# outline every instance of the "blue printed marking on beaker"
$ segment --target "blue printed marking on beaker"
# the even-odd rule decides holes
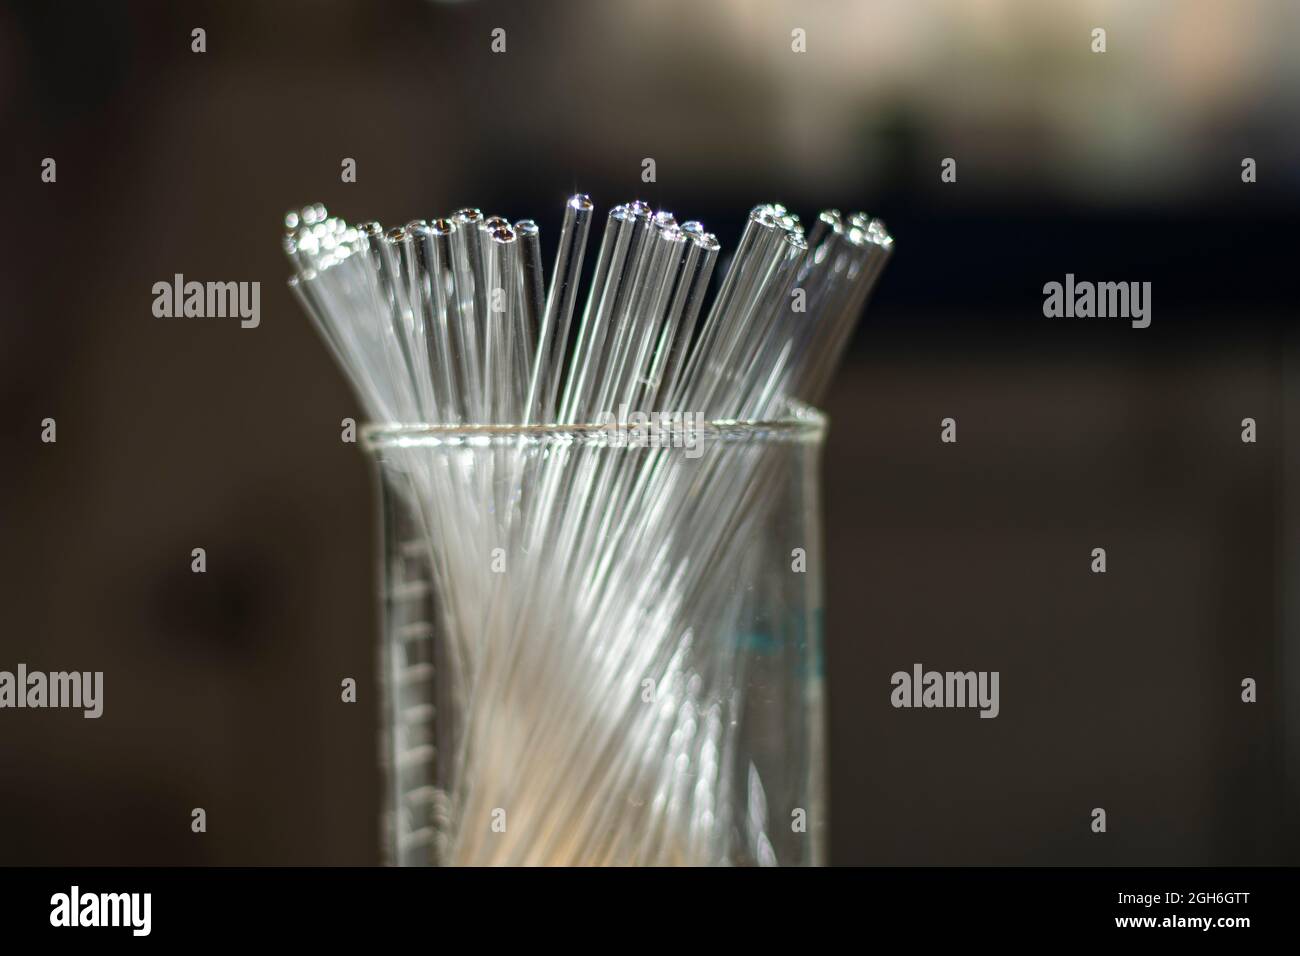
[[[788,648],[796,654],[795,669],[797,674],[804,676],[810,673],[819,677],[824,676],[823,640],[824,636],[824,608],[818,607],[812,611],[812,625],[809,630],[804,628],[805,614],[801,609],[789,611],[789,625],[783,637],[769,630],[759,630],[743,632],[738,636],[737,645],[755,654],[765,656],[779,654]]]

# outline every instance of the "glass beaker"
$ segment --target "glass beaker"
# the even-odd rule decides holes
[[[387,861],[403,865],[807,865],[825,860],[820,462],[826,422],[817,411],[799,406],[783,421],[746,423],[675,419],[576,426],[370,426],[363,437],[377,464],[383,520],[384,674]]]

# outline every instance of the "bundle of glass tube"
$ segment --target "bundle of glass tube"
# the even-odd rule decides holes
[[[700,629],[727,627],[728,604],[700,584],[703,569],[743,557],[753,507],[766,482],[762,455],[708,452],[708,434],[720,423],[783,420],[820,401],[893,245],[881,220],[823,211],[808,231],[780,204],[755,207],[708,308],[705,297],[722,245],[702,227],[636,201],[610,209],[575,328],[594,204],[579,194],[567,201],[549,286],[543,273],[538,226],[463,209],[452,216],[386,229],[376,222],[351,226],[316,205],[286,215],[285,250],[296,270],[289,285],[330,347],[373,422],[442,428],[441,457],[412,446],[405,493],[422,518],[438,599],[442,693],[439,768],[421,835],[437,843],[435,858],[448,863],[721,863],[738,857],[721,770],[733,749],[735,688],[727,683],[738,650],[699,652]],[[699,428],[707,450],[700,461],[684,467],[680,441],[628,455],[590,441],[591,425],[626,419],[627,411],[666,413],[677,428]],[[531,446],[522,438],[539,430],[571,431],[580,440]],[[745,858],[764,863],[763,834],[751,834]],[[493,554],[507,555],[503,573],[489,573]],[[492,826],[501,811],[509,812],[508,827]]]

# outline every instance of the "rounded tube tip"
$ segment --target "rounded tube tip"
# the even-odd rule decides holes
[[[721,244],[715,234],[709,233],[703,233],[691,236],[694,244],[700,247],[705,251],[710,252],[715,252],[721,249]]]
[[[833,232],[837,234],[842,233],[844,228],[844,224],[842,215],[840,211],[836,209],[830,209],[819,212],[818,221],[828,227]]]

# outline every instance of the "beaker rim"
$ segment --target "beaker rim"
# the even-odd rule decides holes
[[[639,433],[635,430],[636,419],[619,422],[576,424],[443,425],[424,423],[370,423],[361,428],[362,445],[369,451],[376,452],[388,448],[423,446],[457,446],[547,444],[624,447],[638,443],[637,434],[646,435],[649,424],[643,424]],[[828,424],[825,412],[803,403],[791,402],[786,415],[768,420],[717,419],[701,421],[697,418],[656,420],[661,441],[671,442],[673,436],[698,435],[709,441],[787,443],[817,443],[823,440]]]

